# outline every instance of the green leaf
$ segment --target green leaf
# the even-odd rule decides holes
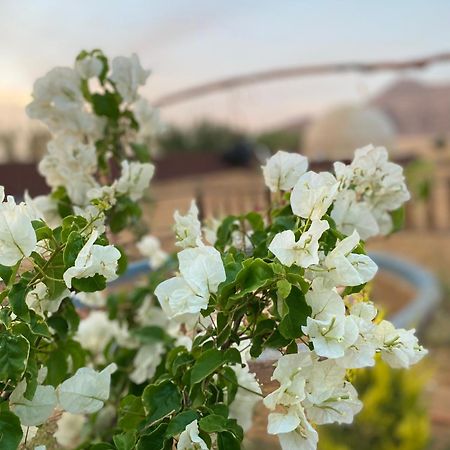
[[[220,415],[211,414],[203,418],[199,421],[199,427],[204,431],[208,433],[214,433],[228,430],[228,419]]]
[[[241,355],[240,351],[236,348],[231,348],[227,350],[226,350],[223,356],[223,361],[228,363],[235,364],[241,364],[242,362]]]
[[[65,380],[68,369],[67,358],[67,354],[60,348],[52,351],[48,359],[46,364],[48,371],[46,379],[44,384],[49,384],[56,387]]]
[[[142,327],[131,331],[131,335],[136,338],[141,342],[147,344],[158,342],[168,341],[168,336],[164,330],[160,327],[156,326],[145,326],[147,327]]]
[[[150,160],[150,153],[148,147],[144,144],[131,143],[131,147],[138,161],[143,163],[151,161]]]
[[[84,240],[82,235],[77,231],[72,231],[69,235],[66,244],[63,255],[63,259],[65,267],[68,268],[73,266],[78,255],[84,245]]]
[[[26,303],[26,296],[30,289],[26,280],[22,280],[15,284],[11,289],[8,296],[9,301],[12,310],[18,317],[27,322],[30,320],[29,308]]]
[[[262,231],[264,228],[264,221],[261,215],[255,212],[251,212],[242,217],[244,217],[249,223],[254,231]]]
[[[27,339],[19,335],[13,336],[4,332],[0,334],[0,381],[5,382],[10,379],[14,381],[20,380],[26,368],[30,349],[30,344]]]
[[[173,437],[180,434],[186,427],[188,425],[195,420],[198,419],[198,415],[195,411],[191,410],[187,410],[182,412],[174,417],[169,423],[166,432],[166,437]]]
[[[311,315],[311,309],[306,302],[303,292],[297,287],[293,286],[289,295],[284,301],[284,305],[286,312],[280,323],[279,328],[280,333],[287,339],[294,339],[302,336],[301,326],[306,324],[307,317]]]
[[[253,292],[269,285],[273,282],[273,274],[274,276],[272,266],[261,259],[258,258],[254,259],[249,259],[245,261],[244,266],[237,275],[235,281],[232,285],[235,289],[236,293],[230,296],[229,287],[228,289],[225,282],[220,294],[221,296],[225,296],[234,301],[240,299],[249,293]],[[236,303],[232,303],[231,306]]]
[[[5,282],[3,283],[8,284],[10,280],[12,273],[12,268],[0,264],[0,278]]]
[[[182,398],[177,386],[168,380],[166,380],[158,384],[153,384],[146,387],[142,395],[142,400],[144,408],[147,414],[147,419],[148,423],[151,423],[161,419],[170,414],[180,410]]]
[[[127,432],[129,433],[124,433],[119,435],[115,435],[113,438],[114,443],[117,449],[118,450],[133,450],[135,447],[136,440],[136,436],[134,432]]]
[[[231,235],[234,230],[238,229],[238,225],[235,223],[238,218],[237,216],[227,216],[222,222],[217,231],[217,238],[215,246],[220,249],[223,249],[231,239]]]
[[[289,295],[291,291],[291,283],[284,279],[277,281],[277,290],[278,294],[281,299],[286,299]]]
[[[91,99],[93,106],[94,111],[97,115],[101,116],[105,116],[114,119],[118,119],[120,113],[118,101],[117,97],[113,94],[109,92],[105,92],[103,95],[97,93],[92,95]]]
[[[106,287],[106,278],[102,275],[96,274],[90,277],[84,278],[72,278],[72,284],[73,288],[79,291],[84,292],[94,292],[104,290]]]
[[[121,255],[118,261],[117,274],[119,276],[123,274],[127,270],[128,264],[128,258],[124,248],[122,246],[116,245],[115,246],[119,251]]]
[[[38,241],[45,239],[50,239],[53,235],[53,234],[50,228],[43,221],[39,220],[34,220],[33,222],[32,220],[32,225],[35,231],[37,240]]]
[[[218,450],[241,450],[241,447],[240,442],[232,433],[228,432],[222,432],[218,434],[217,438]]]
[[[2,411],[0,414],[0,448],[3,450],[15,450],[19,447],[23,434],[19,419],[16,415],[11,412],[7,411]]]
[[[145,411],[142,402],[141,398],[133,395],[128,395],[120,401],[118,423],[121,428],[126,431],[130,430],[131,431],[136,430],[138,426],[145,418]]]
[[[172,438],[167,442],[165,435],[167,425],[163,423],[156,428],[148,432],[139,439],[136,449],[139,450],[159,450],[172,449],[172,444],[171,446]]]
[[[213,373],[222,365],[224,361],[222,352],[215,348],[213,348],[201,354],[195,363],[192,369],[191,376],[191,383],[194,384],[198,383]]]
[[[395,210],[390,213],[392,219],[393,227],[391,233],[394,233],[403,229],[405,222],[405,207],[404,205],[399,208]]]
[[[70,199],[67,194],[66,189],[61,186],[54,190],[51,195],[52,199],[56,200],[58,212],[61,217],[65,217],[73,214],[73,207]]]

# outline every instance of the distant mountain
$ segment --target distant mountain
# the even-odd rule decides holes
[[[445,134],[450,134],[450,85],[435,85],[425,84],[411,80],[403,80],[393,84],[371,101],[371,105],[379,108],[388,115],[395,125],[398,134],[403,135],[432,135],[437,136]]]

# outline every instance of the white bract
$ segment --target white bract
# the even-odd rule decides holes
[[[140,253],[144,256],[148,258],[151,268],[155,270],[161,267],[167,260],[169,255],[161,249],[161,244],[158,238],[154,236],[149,235],[144,237],[137,243],[137,247]]]
[[[380,352],[383,360],[387,362],[392,368],[408,368],[409,366],[418,362],[429,352],[418,344],[418,338],[414,335],[415,330],[396,329],[391,322],[384,320],[376,327],[375,335],[377,339]]]
[[[282,264],[289,267],[294,264],[298,266],[306,268],[319,262],[319,240],[322,235],[329,227],[328,222],[323,220],[314,220],[311,224],[308,230],[302,233],[298,241],[296,241],[294,233],[290,230],[282,231],[276,235],[269,246],[269,250],[279,259]]]
[[[88,278],[97,274],[105,277],[106,281],[111,281],[117,278],[116,269],[117,271],[118,261],[121,255],[118,249],[111,245],[103,246],[94,244],[98,237],[98,234],[95,230],[91,235],[86,243],[80,251],[75,261],[74,266],[66,270],[63,276],[65,282],[68,288],[72,288],[72,278]]]
[[[310,171],[303,174],[294,186],[291,196],[291,206],[293,213],[302,218],[313,220],[317,220],[321,219],[331,205],[337,194],[338,190],[339,184],[335,177],[330,172],[323,172],[317,173]]]
[[[137,55],[134,54],[130,57],[126,57],[120,56],[113,59],[112,64],[112,72],[111,79],[115,84],[118,91],[121,95],[125,102],[131,103],[137,100],[138,96],[137,92],[139,87],[144,85],[151,71],[144,70],[141,65]]]
[[[52,386],[48,386],[38,385],[32,400],[28,400],[24,396],[27,385],[25,380],[22,380],[17,386],[11,394],[9,401],[12,410],[20,419],[21,424],[27,426],[35,426],[44,423],[51,415],[57,404],[57,399],[54,387]]]
[[[177,450],[208,450],[208,447],[204,440],[199,436],[199,431],[198,427],[197,420],[195,420],[187,425],[184,431],[180,435],[177,445]]]
[[[308,167],[308,159],[302,155],[295,153],[290,153],[283,151],[278,151],[277,153],[267,160],[266,165],[262,166],[262,169],[266,186],[273,192],[282,191],[287,191],[291,190],[299,179],[306,171]]]
[[[388,234],[392,228],[392,221],[389,213],[401,207],[411,197],[406,186],[402,167],[388,160],[388,151],[383,147],[368,146],[355,150],[355,155],[351,164],[347,166],[339,162],[334,165],[336,176],[340,183],[340,188],[344,190],[354,190],[359,201],[365,204],[371,212],[372,217],[376,220],[381,234]]]
[[[347,237],[336,244],[335,248],[331,252],[327,254],[314,274],[316,276],[322,277],[333,286],[358,286],[371,280],[376,274],[378,267],[369,256],[362,254],[352,253],[359,243],[360,239],[358,234],[355,230],[351,236]]]
[[[356,230],[360,236],[361,239],[365,240],[373,236],[379,235],[379,226],[368,204],[363,201],[357,201],[357,199],[355,191],[350,190],[340,191],[335,200],[331,216],[335,222],[338,230],[347,235],[351,235]]]
[[[183,248],[191,247],[195,247],[201,243],[201,224],[198,218],[199,211],[194,199],[192,200],[188,211],[186,215],[181,215],[177,209],[174,214],[174,219],[175,223],[174,228],[177,242],[176,245]]]
[[[40,78],[35,82],[32,95],[34,100],[27,106],[26,111],[31,118],[40,120],[48,126],[51,132],[56,133],[67,133],[93,137],[97,136],[103,127],[103,121],[96,116],[88,112],[84,106],[84,100],[81,88],[81,79],[78,73],[73,69],[66,67],[57,67],[48,72],[44,77]]]
[[[156,343],[148,344],[141,346],[134,357],[133,364],[134,369],[130,375],[130,380],[137,384],[141,384],[150,379],[154,376],[156,369],[162,360],[162,355],[164,351],[163,343],[157,342]]]
[[[31,222],[35,218],[30,216],[30,211],[24,203],[16,204],[12,196],[8,196],[7,201],[4,203],[4,188],[0,185],[0,264],[7,266],[13,266],[24,257],[28,257],[35,250],[37,242],[35,232]]]
[[[64,187],[70,199],[77,205],[85,205],[87,202],[87,192],[98,185],[93,176],[97,168],[97,159],[95,146],[90,144],[85,144],[73,136],[60,135],[48,143],[48,152],[41,161],[38,166],[39,173],[44,176],[48,185],[53,188]]]
[[[235,398],[229,406],[229,417],[236,419],[239,425],[243,428],[244,432],[249,430],[252,425],[252,421],[254,409],[255,406],[261,398],[262,393],[261,388],[256,378],[255,374],[251,372],[247,364],[245,364],[243,368],[240,364],[232,367],[236,375],[238,387]]]
[[[93,55],[89,55],[82,58],[83,59],[78,59],[75,63],[75,70],[77,71],[81,78],[86,79],[97,77],[100,75],[103,69],[103,63],[97,56]]]
[[[70,291],[66,289],[60,294],[54,298],[50,298],[47,286],[42,282],[36,284],[33,290],[32,290],[27,294],[26,299],[27,306],[38,314],[44,317],[48,313],[55,313],[59,308],[63,300],[70,295]]]
[[[111,320],[108,318],[108,314],[104,311],[91,311],[87,317],[81,320],[75,338],[86,350],[90,351],[97,362],[103,362],[104,358],[103,353],[108,343],[114,338],[118,338],[123,332],[117,321]]]
[[[358,336],[358,328],[352,317],[345,315],[345,307],[342,299],[338,293],[334,290],[325,288],[320,279],[316,279],[312,285],[313,289],[306,294],[306,301],[312,309],[311,317],[307,317],[307,325],[302,327],[303,332],[310,338],[314,346],[314,350],[319,356],[331,358],[338,358],[344,356],[345,350],[355,342]]]
[[[117,370],[116,364],[111,364],[99,372],[91,368],[85,367],[78,369],[76,373],[70,378],[66,380],[58,387],[57,392],[58,400],[61,407],[65,410],[73,414],[90,414],[98,411],[103,407],[104,403],[109,397],[111,379],[111,375]]]
[[[117,193],[127,195],[134,201],[136,201],[143,197],[145,191],[149,186],[151,180],[154,174],[155,167],[149,163],[131,162],[131,163],[125,160],[121,164],[122,170],[120,178],[117,181],[115,186]]]
[[[225,281],[226,277],[224,268],[220,253],[212,247],[206,246],[185,249],[178,253],[178,257],[181,276],[171,278],[159,284],[155,290],[155,294],[164,310],[170,318],[187,314],[197,314],[203,309],[207,308],[210,294],[216,293],[221,282]]]

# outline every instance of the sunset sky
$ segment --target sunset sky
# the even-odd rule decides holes
[[[190,0],[136,0],[118,1],[110,0],[0,0],[0,128],[25,120],[22,111],[29,98],[33,81],[55,65],[70,65],[80,49],[101,48],[111,56],[139,53],[143,66],[154,71],[142,93],[151,100],[171,91],[228,76],[292,65],[353,61],[374,61],[382,59],[401,59],[450,50],[450,1],[388,0],[371,1],[351,0],[342,1],[262,0]],[[336,104],[363,101],[399,77],[413,77],[430,82],[450,82],[450,63],[418,72],[396,74],[327,76],[278,82],[233,90],[223,94],[217,94],[162,110],[163,116],[167,121],[185,124],[206,118],[226,122],[249,129],[262,129],[308,115],[318,113]]]

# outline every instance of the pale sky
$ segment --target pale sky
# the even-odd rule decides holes
[[[121,0],[0,0],[0,128],[24,117],[22,111],[29,98],[34,80],[56,65],[71,65],[76,54],[82,49],[102,48],[109,56],[138,54],[144,67],[154,71],[141,93],[150,100],[175,90],[224,77],[291,65],[354,61],[374,61],[382,59],[401,59],[450,50],[450,2],[446,0],[348,0],[344,1],[262,0]],[[360,75],[356,74],[297,79],[237,89],[164,109],[161,114],[166,121],[184,124],[203,119],[223,121],[245,128],[260,129],[326,110],[336,104],[363,101],[400,77],[412,77],[431,82],[450,82],[450,63],[422,71],[403,74]]]

